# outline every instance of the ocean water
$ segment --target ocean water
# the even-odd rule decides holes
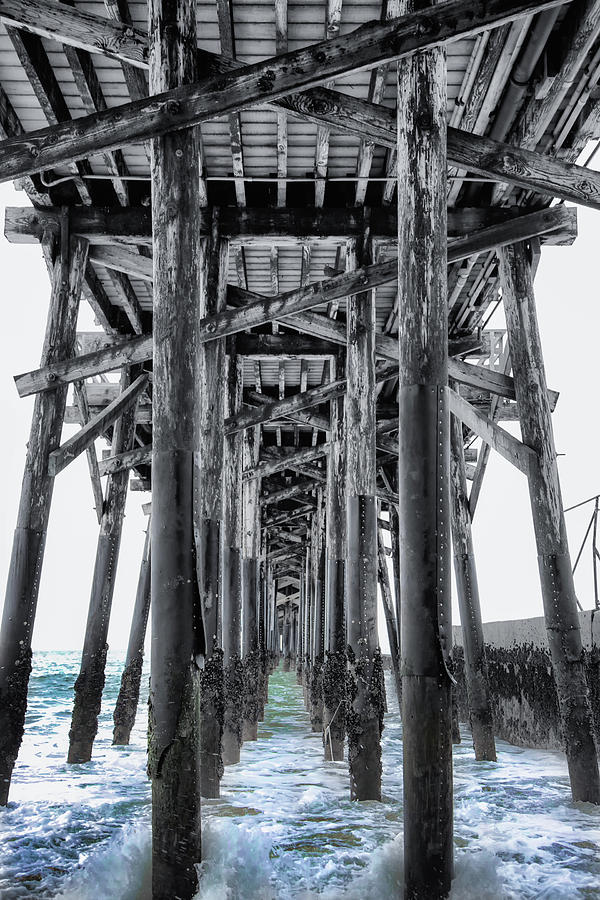
[[[395,697],[388,683],[388,712],[383,742],[384,802],[349,803],[346,764],[322,762],[321,736],[312,734],[294,673],[277,672],[270,678],[270,699],[257,743],[243,745],[241,763],[225,771],[221,799],[203,803],[204,857],[197,900],[322,900],[400,897],[402,878],[402,743]],[[146,690],[143,695],[130,748],[112,748],[112,715],[122,669],[121,655],[109,654],[105,695],[93,761],[80,767],[65,764],[73,690],[80,654],[48,652],[35,654],[24,745],[14,773],[10,804],[0,811],[0,897],[4,900],[28,898],[64,898],[70,900],[145,900],[150,897],[150,790],[145,774]],[[592,805],[572,804],[563,754],[521,749],[498,741],[499,763],[475,763],[467,729],[463,731],[463,743],[454,750],[456,872],[452,900],[600,898],[600,810]]]

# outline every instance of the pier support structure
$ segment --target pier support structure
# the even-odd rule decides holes
[[[243,741],[256,740],[260,708],[258,693],[261,685],[259,634],[259,584],[261,541],[260,504],[261,478],[253,478],[243,482],[242,491],[243,505],[242,602],[242,658],[244,670],[244,696]],[[250,468],[258,463],[258,436],[255,428],[249,428],[244,431],[243,442],[243,468]]]
[[[531,463],[529,474],[529,488],[548,640],[559,702],[573,800],[600,804],[600,781],[592,718],[583,663],[583,652],[572,571],[566,531],[541,343],[538,328],[530,260],[526,244],[522,243],[499,249],[500,272],[515,387],[523,442],[536,452],[538,458]]]
[[[453,868],[453,811],[451,721],[451,678],[447,664],[451,641],[448,376],[446,124],[446,59],[443,47],[418,54],[398,64],[397,135],[399,353],[399,485],[401,617],[404,773],[404,872],[406,900],[435,900],[449,895]]]
[[[151,522],[150,520],[146,534],[129,637],[124,670],[122,674],[120,688],[113,716],[114,722],[113,745],[128,745],[135,720],[138,704],[144,654],[144,644],[150,605],[151,558],[150,549],[150,538]]]
[[[98,728],[98,723],[105,680],[108,630],[114,591],[129,478],[129,469],[124,469],[109,474],[99,531],[97,548],[80,670],[74,689],[75,693],[67,761],[72,764],[81,764],[89,761],[92,756],[93,744]],[[135,415],[136,403],[127,409],[115,423],[113,432],[112,455],[124,453],[132,448],[135,430]],[[129,368],[124,368],[121,377],[121,393],[128,388],[132,380],[132,373]]]
[[[451,431],[450,450],[451,514],[454,565],[463,638],[465,678],[474,751],[476,760],[496,761],[492,711],[485,652],[480,602],[471,528],[471,517],[467,492],[462,422],[452,414],[450,426]]]
[[[0,805],[7,804],[12,772],[23,736],[31,663],[31,645],[54,481],[48,470],[49,455],[59,446],[67,398],[67,385],[60,385],[52,390],[36,394],[7,584],[0,636]],[[65,216],[61,242],[52,270],[52,287],[41,364],[47,366],[72,356],[74,351],[78,310],[88,251],[87,242],[79,238],[69,238],[67,217]]]
[[[325,560],[323,520],[324,520],[323,495],[322,489],[318,488],[317,493],[317,508],[313,516],[311,535],[311,590],[312,594],[311,615],[311,644],[310,648],[311,664],[309,686],[310,713],[312,732],[323,732],[323,700],[322,677],[324,646],[324,564]]]
[[[351,798],[359,800],[381,800],[381,736],[384,709],[383,680],[377,628],[377,524],[375,428],[376,424],[375,361],[375,299],[373,290],[349,297],[347,309],[347,356],[346,360],[347,388],[345,412],[346,447],[346,580],[348,663],[348,689],[346,719]],[[361,255],[371,255],[366,247],[361,249]]]
[[[241,575],[242,515],[242,432],[236,432],[225,437],[224,454],[223,488],[222,615],[222,633],[225,699],[222,751],[223,765],[231,765],[239,762],[242,739],[242,712],[239,701],[244,691],[244,683],[241,658],[241,608],[242,598]],[[236,355],[234,343],[229,354],[227,400],[227,415],[232,415],[241,410],[243,378],[242,358]]]
[[[223,653],[219,643],[221,588],[221,562],[223,507],[222,483],[224,438],[223,434],[226,360],[224,338],[201,343],[199,350],[200,406],[199,437],[199,451],[196,455],[194,474],[196,560],[205,647],[205,656],[200,677],[201,707],[201,789],[203,798],[217,798],[220,794],[220,779],[223,773],[221,753],[224,707]],[[204,318],[217,314],[225,308],[227,284],[228,244],[220,238],[218,215],[214,210],[211,233],[205,251],[205,281],[201,295],[200,316]]]
[[[326,650],[323,671],[323,735],[324,755],[326,760],[343,760],[344,750],[346,703],[345,543],[345,469],[344,406],[343,397],[330,401],[330,447],[327,460],[326,507],[326,601],[325,628]]]
[[[201,319],[204,253],[197,221],[200,205],[200,129],[188,127],[154,139],[151,147],[154,292],[153,341],[153,486],[151,604],[152,633],[149,770],[152,780],[152,879],[154,900],[175,896],[189,900],[197,890],[196,864],[201,860],[200,683],[199,659],[207,653],[197,576],[194,524],[194,459],[200,448],[199,424],[202,419],[199,324]],[[150,0],[150,90],[156,94],[196,80],[196,4],[190,0]]]

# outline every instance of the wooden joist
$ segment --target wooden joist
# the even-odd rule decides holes
[[[222,236],[243,243],[275,241],[279,244],[289,242],[297,244],[300,238],[323,239],[340,242],[361,235],[368,225],[373,240],[394,239],[397,231],[397,217],[395,208],[318,208],[313,207],[283,208],[245,208],[223,207],[218,210]],[[560,206],[538,212],[524,214],[520,207],[469,207],[448,209],[448,240],[465,238],[464,249],[457,241],[453,253],[481,253],[490,246],[484,230],[494,226],[498,227],[498,240],[502,239],[501,226],[505,223],[508,235],[513,241],[539,236],[544,243],[571,244],[577,234],[577,210]],[[116,249],[121,253],[126,249],[122,245],[151,245],[152,219],[147,207],[111,208],[89,206],[70,209],[70,230],[89,242],[92,254],[106,252],[108,245],[119,245]],[[61,210],[50,206],[43,209],[10,206],[5,209],[4,232],[6,238],[12,243],[34,243],[41,240],[46,233],[59,234]],[[212,208],[198,210],[198,229],[205,237],[210,233]],[[151,279],[151,269],[145,269],[142,277]],[[133,266],[128,256],[121,256],[121,261]],[[303,277],[303,286],[308,282],[308,277]],[[302,269],[308,276],[308,265]],[[308,252],[303,244],[303,256]],[[98,262],[105,264],[97,255]]]
[[[469,36],[507,21],[559,5],[561,0],[449,0],[439,6],[419,11],[385,23],[369,23],[346,35],[207,79],[109,110],[27,134],[24,138],[13,138],[0,144],[0,180],[9,180],[84,158],[104,150],[112,150],[193,125],[252,106],[275,100],[295,91],[301,91],[356,70],[407,57],[450,40]],[[89,36],[84,49],[89,49]]]
[[[100,413],[92,418],[75,434],[49,456],[48,470],[50,475],[55,476],[90,446],[96,438],[102,434],[128,409],[136,402],[148,383],[148,374],[143,374]]]
[[[449,388],[449,406],[452,413],[465,425],[486,443],[495,450],[505,459],[529,477],[531,462],[536,460],[536,453],[530,448],[501,428],[494,422],[481,414],[469,403],[453,390]]]

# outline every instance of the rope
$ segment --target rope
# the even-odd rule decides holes
[[[340,700],[337,707],[326,728],[325,732],[326,740],[329,739],[330,751],[331,758],[333,761],[333,751],[331,735],[331,726],[344,700]]]

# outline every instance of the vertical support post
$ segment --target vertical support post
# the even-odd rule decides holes
[[[302,685],[303,681],[304,649],[305,609],[305,581],[302,569],[299,573],[299,599],[298,622],[298,641],[296,663],[296,676],[297,684]]]
[[[260,662],[258,620],[260,548],[261,536],[260,503],[261,478],[253,478],[243,482],[242,488],[243,504],[242,613],[242,654],[244,670],[244,700],[243,741],[257,740],[257,728],[259,713]],[[258,463],[258,429],[250,428],[244,431],[243,444],[243,468],[251,468]]]
[[[323,674],[323,739],[325,760],[343,761],[344,749],[346,702],[345,578],[345,457],[344,434],[344,402],[342,397],[331,401],[330,412],[331,435],[327,466],[326,496],[327,500],[326,527],[326,653]],[[335,364],[332,360],[331,379],[335,378]]]
[[[107,639],[116,575],[129,477],[129,468],[109,474],[99,533],[80,671],[75,684],[75,693],[67,761],[73,765],[88,762],[92,756],[93,743],[98,729],[98,720],[105,680],[105,670],[108,647]],[[135,414],[137,404],[133,404],[115,424],[113,433],[112,452],[115,456],[132,448],[135,431]],[[132,383],[130,368],[123,368],[121,378],[121,392]]]
[[[402,691],[398,635],[388,569],[382,529],[378,524],[377,534],[378,546],[378,577],[381,594],[390,651],[391,661],[398,704],[401,708],[402,700]]]
[[[310,701],[309,692],[311,669],[313,603],[311,578],[312,564],[311,540],[307,548],[303,574],[305,597],[304,651],[303,670],[303,694],[305,707],[308,711]],[[312,513],[310,531],[312,537],[312,522],[316,513]]]
[[[225,438],[224,455],[223,496],[224,514],[222,568],[222,625],[224,664],[225,696],[224,725],[222,741],[222,755],[224,766],[239,763],[242,740],[242,714],[239,699],[243,694],[244,686],[241,657],[241,603],[242,487],[242,434],[238,432]],[[237,355],[232,341],[232,348],[229,358],[227,415],[234,415],[241,409],[243,384],[243,359]]]
[[[153,353],[153,485],[151,605],[152,633],[149,769],[153,782],[152,828],[153,832],[152,871],[154,899],[177,896],[185,900],[194,896],[197,886],[196,864],[201,860],[199,657],[207,653],[197,579],[194,525],[194,456],[201,445],[198,432],[202,405],[199,352],[204,254],[197,221],[200,205],[200,129],[189,127],[152,140],[152,189],[154,286]],[[150,0],[150,93],[155,94],[196,80],[196,3],[191,0]]]
[[[130,631],[124,670],[122,674],[120,688],[113,716],[114,723],[113,738],[113,745],[128,745],[135,720],[139,698],[144,652],[144,644],[150,605],[151,562],[150,557],[150,533],[151,523],[149,522],[145,540]]]
[[[454,562],[458,600],[463,637],[465,675],[475,758],[480,760],[496,761],[492,714],[479,594],[471,528],[471,517],[467,492],[462,424],[455,416],[451,416],[451,442],[450,465],[451,493],[451,514]]]
[[[573,800],[600,803],[600,781],[590,705],[583,663],[583,651],[570,556],[568,545],[542,351],[536,313],[531,268],[526,245],[521,243],[499,250],[500,272],[515,387],[523,441],[537,453],[537,464],[532,465],[529,474],[529,486],[547,633],[558,697]]]
[[[59,447],[67,396],[67,385],[36,394],[9,570],[0,636],[0,805],[7,805],[12,772],[23,736],[31,663],[31,645],[54,481],[48,473],[49,454]],[[61,248],[53,266],[51,296],[40,366],[48,366],[73,355],[81,289],[87,258],[87,242],[78,238],[70,239],[65,228]]]
[[[223,654],[219,644],[219,610],[221,595],[221,555],[223,508],[222,478],[223,474],[225,371],[225,340],[221,339],[202,343],[199,348],[200,407],[199,412],[199,448],[195,456],[194,483],[195,505],[195,533],[197,572],[205,646],[205,658],[200,677],[201,703],[201,793],[204,798],[219,798],[223,766],[221,753],[224,701]],[[226,302],[228,264],[228,244],[219,235],[218,211],[214,209],[210,236],[207,241],[205,275],[201,296],[200,313],[202,318],[214,315],[224,309]]]
[[[405,900],[432,900],[449,895],[453,866],[453,825],[450,645],[451,638],[449,472],[449,419],[447,395],[448,342],[447,337],[446,61],[444,48],[435,48],[398,63],[398,148],[397,152],[399,300],[399,499],[403,690]]]
[[[371,291],[348,299],[347,317],[346,475],[347,546],[346,573],[348,658],[349,664],[349,689],[346,720],[351,800],[381,800],[381,735],[384,709],[383,676],[377,629],[376,458],[375,435],[376,413],[375,370],[375,294]]]
[[[290,604],[289,602],[285,604],[283,611],[283,672],[290,672],[291,652],[291,613]]]
[[[311,580],[312,596],[311,623],[311,665],[309,687],[311,728],[313,732],[321,732],[323,728],[323,708],[322,673],[324,646],[324,630],[323,626],[324,612],[324,565],[325,559],[323,543],[323,501],[322,490],[320,487],[317,491],[317,509],[313,518],[313,526],[311,536],[312,576]]]

